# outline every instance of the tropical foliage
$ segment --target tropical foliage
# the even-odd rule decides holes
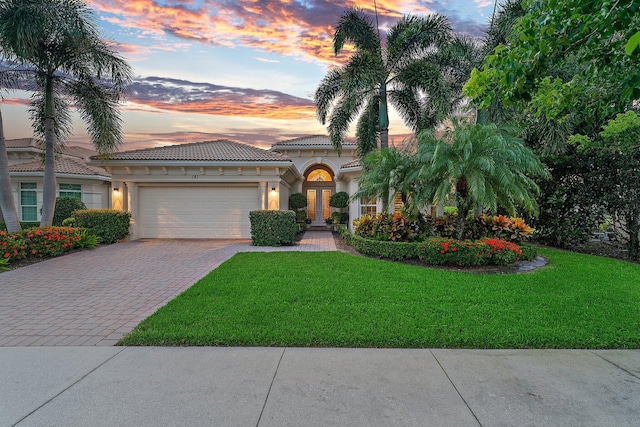
[[[412,197],[416,183],[408,178],[408,174],[417,168],[415,155],[407,151],[394,147],[390,147],[369,153],[365,158],[361,160],[363,171],[358,183],[358,191],[352,196],[352,200],[356,200],[361,197],[380,198],[383,203],[383,211],[387,212],[389,201],[389,195],[398,192],[402,195],[405,206],[413,206],[414,197]]]
[[[466,93],[473,98],[482,106],[487,106],[495,95],[508,103],[520,100],[528,101],[528,108],[537,115],[545,115],[550,118],[563,118],[575,111],[577,105],[605,106],[619,109],[640,96],[640,75],[638,71],[637,57],[628,55],[625,51],[626,42],[638,31],[640,4],[636,2],[612,2],[608,0],[583,0],[551,1],[523,0],[521,4],[525,13],[515,24],[504,44],[500,44],[486,60],[482,70],[473,72],[471,79],[465,87]],[[572,62],[583,65],[566,74],[552,73],[557,64]]]
[[[381,148],[388,148],[389,104],[394,106],[407,125],[415,131],[433,127],[441,120],[462,100],[461,89],[475,61],[476,51],[474,43],[467,39],[451,37],[451,28],[446,18],[437,14],[426,16],[405,16],[389,29],[385,44],[381,39],[377,28],[369,17],[361,10],[348,10],[340,19],[336,27],[333,42],[334,53],[338,55],[348,43],[353,45],[354,52],[344,66],[330,70],[323,79],[315,94],[315,102],[319,119],[322,124],[329,122],[328,128],[330,139],[336,150],[340,152],[343,139],[347,134],[350,124],[357,119],[357,134],[358,151],[362,156],[376,149],[379,135]]]
[[[443,204],[453,196],[458,209],[458,220],[456,225],[457,239],[463,238],[465,217],[474,209],[496,212],[499,206],[505,208],[511,215],[515,215],[517,208],[522,206],[527,212],[535,213],[538,207],[535,198],[540,189],[533,179],[537,177],[545,178],[549,177],[549,172],[532,150],[525,145],[513,128],[500,128],[493,124],[485,125],[456,123],[453,127],[448,129],[443,138],[437,138],[430,132],[424,132],[419,137],[418,162],[421,166],[415,175],[423,185],[416,189],[415,196],[419,204]]]
[[[578,145],[579,151],[587,152],[592,155],[590,188],[596,199],[608,215],[615,219],[612,224],[618,232],[618,238],[626,243],[630,259],[640,259],[640,185],[640,120],[640,116],[632,110],[624,114],[620,114],[606,125],[598,137],[593,139],[583,135],[576,135],[571,140]]]
[[[29,87],[33,92],[30,110],[35,133],[45,141],[43,204],[41,225],[52,224],[55,204],[56,186],[54,166],[55,148],[63,143],[70,130],[70,109],[72,105],[79,109],[93,144],[100,153],[107,154],[114,151],[121,142],[121,122],[117,108],[132,75],[130,67],[115,51],[114,47],[99,34],[92,12],[82,0],[5,0],[0,3],[0,49],[11,70],[29,75]]]

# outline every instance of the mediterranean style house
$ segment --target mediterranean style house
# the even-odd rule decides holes
[[[103,161],[94,156],[91,165],[103,167],[112,177],[112,208],[129,210],[132,215],[131,238],[250,238],[249,212],[253,210],[287,210],[289,197],[292,193],[304,193],[308,200],[308,215],[314,225],[324,225],[324,220],[331,215],[332,209],[328,204],[331,194],[341,191],[353,194],[358,186],[355,180],[362,170],[357,158],[355,143],[344,143],[341,157],[337,155],[327,136],[310,136],[276,143],[268,151],[228,139],[120,152]],[[361,211],[372,213],[376,208],[376,203],[364,199],[349,206],[350,218],[358,218]]]
[[[105,169],[89,165],[90,156],[96,155],[96,152],[79,146],[64,147],[57,157],[55,163],[58,196],[65,196],[76,197],[84,202],[88,208],[102,208],[111,206],[111,178]],[[7,152],[12,187],[19,221],[40,222],[40,211],[43,200],[42,196],[44,169],[42,162],[44,151],[35,139],[25,138],[5,141]],[[0,211],[0,220],[2,215]]]
[[[253,210],[287,210],[290,194],[302,192],[308,199],[307,214],[313,225],[323,225],[334,209],[329,206],[330,195],[343,191],[351,195],[356,192],[362,168],[357,156],[356,144],[345,141],[340,157],[334,150],[327,136],[315,135],[279,142],[267,150],[231,140],[219,140],[119,152],[102,161],[93,151],[78,147],[66,147],[56,161],[58,195],[78,197],[90,208],[111,208],[130,211],[132,215],[130,239],[151,238],[250,238],[249,212]],[[20,221],[39,221],[42,202],[43,167],[41,161],[42,151],[33,139],[7,140],[11,178]],[[350,228],[353,220],[364,214],[374,214],[382,209],[380,201],[362,198],[351,203],[348,209]]]

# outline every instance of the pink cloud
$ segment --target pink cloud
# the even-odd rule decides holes
[[[310,0],[303,2],[287,0],[240,0],[236,1],[224,0],[196,2],[190,1],[174,2],[169,5],[161,5],[153,0],[92,0],[92,5],[110,22],[124,27],[137,29],[152,34],[170,34],[182,39],[215,45],[244,46],[261,50],[334,65],[337,61],[332,51],[331,44],[335,25],[339,17],[349,7],[359,7],[373,15],[373,5],[371,1],[357,0],[338,1],[334,0]],[[416,0],[377,0],[378,10],[383,28],[396,20],[404,13],[430,13],[429,9]]]

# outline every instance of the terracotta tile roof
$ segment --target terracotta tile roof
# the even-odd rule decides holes
[[[43,151],[41,146],[38,140],[33,138],[23,138],[19,139],[9,139],[5,140],[5,144],[8,149],[10,148],[14,149],[19,148],[32,148],[39,152]],[[86,159],[98,153],[95,150],[89,149],[79,146],[66,146],[62,149],[61,153],[65,155]]]
[[[344,169],[351,168],[361,167],[362,165],[360,161],[360,159],[356,159],[349,162],[345,163],[340,166],[340,169]]]
[[[6,139],[5,142],[6,148],[39,148],[37,140],[32,138],[22,138],[20,139]]]
[[[82,161],[68,158],[60,158],[55,161],[55,170],[56,174],[90,175],[110,177],[110,174],[103,169],[98,167],[94,167],[86,165]],[[36,160],[31,162],[13,165],[8,168],[10,172],[44,172],[44,166],[40,160]]]
[[[284,141],[279,142],[272,145],[272,148],[278,146],[328,146],[332,147],[329,137],[325,135],[310,135],[312,136],[307,136],[290,140]],[[355,148],[356,144],[350,141],[343,141],[343,148]]]
[[[79,146],[65,146],[62,152],[65,155],[72,156],[84,159],[89,159],[90,157],[99,154],[94,150],[89,149]]]
[[[160,160],[205,161],[291,161],[289,157],[276,153],[238,142],[227,140],[210,141],[143,149],[121,152],[110,155],[107,161],[114,160]],[[91,159],[98,159],[94,155]]]

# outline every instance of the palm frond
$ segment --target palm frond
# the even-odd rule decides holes
[[[107,155],[115,152],[121,143],[122,139],[121,127],[122,123],[118,110],[119,92],[114,90],[110,87],[99,84],[91,78],[76,80],[70,87],[70,91],[81,113],[83,120],[87,125],[87,131],[97,150],[100,154]]]
[[[353,43],[357,51],[381,52],[381,44],[379,39],[377,30],[371,19],[360,9],[351,9],[341,16],[337,24],[333,40],[333,48],[336,55],[340,53],[346,43]]]
[[[358,120],[356,132],[357,141],[358,155],[362,158],[369,153],[377,149],[377,140],[379,133],[378,119],[379,109],[379,98],[377,95],[371,97],[365,109]]]
[[[398,64],[405,62],[408,58],[414,58],[422,56],[431,49],[437,48],[448,41],[452,30],[447,18],[444,16],[436,14],[425,16],[408,15],[401,18],[390,30],[387,37],[387,64],[390,70],[397,73],[399,70]]]
[[[317,116],[321,124],[326,124],[326,119],[333,105],[333,102],[343,93],[342,90],[343,70],[338,68],[327,71],[327,73],[316,90],[314,100],[316,107]]]

